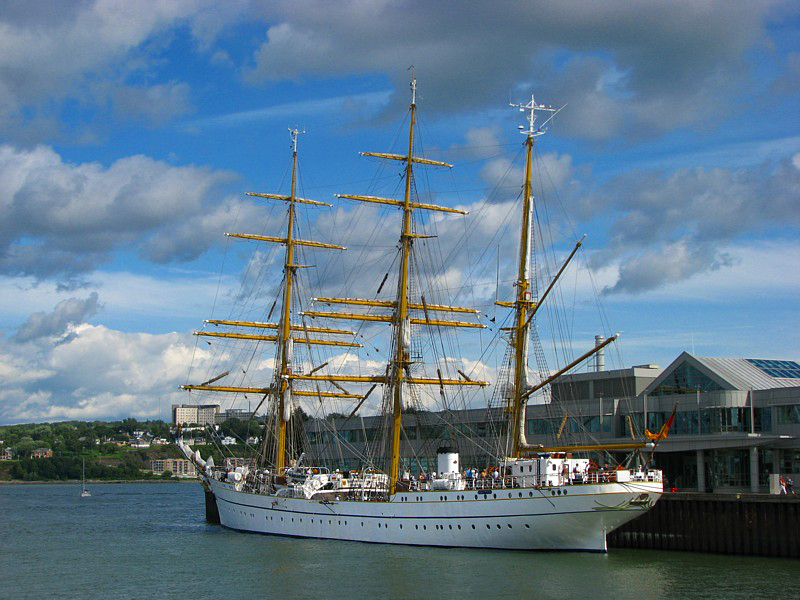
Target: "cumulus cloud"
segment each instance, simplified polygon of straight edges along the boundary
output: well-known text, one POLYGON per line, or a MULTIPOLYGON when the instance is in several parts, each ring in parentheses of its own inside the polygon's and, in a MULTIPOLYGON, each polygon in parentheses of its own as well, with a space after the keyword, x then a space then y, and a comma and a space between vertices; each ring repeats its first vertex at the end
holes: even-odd
POLYGON ((49 2, 30 8, 24 3, 7 3, 0 18, 0 127, 18 127, 53 118, 61 101, 76 100, 87 105, 103 108, 107 103, 116 111, 129 110, 158 122, 175 115, 185 114, 190 104, 188 87, 182 82, 146 86, 134 79, 148 73, 164 48, 168 46, 176 28, 187 25, 200 50, 205 52, 219 33, 227 24, 241 18, 246 4, 178 1, 152 4, 108 0, 79 2, 49 2), (96 85, 100 78, 115 81, 113 85, 96 85))
MULTIPOLYGON (((209 227, 203 209, 219 186, 232 178, 230 174, 194 166, 176 167, 142 156, 134 156, 118 160, 106 168, 96 163, 68 164, 51 148, 41 146, 30 150, 20 150, 4 144, 0 149, 0 273, 14 275, 32 275, 42 278, 54 276, 70 277, 90 271, 107 260, 110 252, 134 241, 145 241, 145 251, 150 259, 162 262, 196 257, 211 244, 218 243, 220 236, 175 236, 173 229, 179 223, 184 230, 193 226, 193 220, 204 220, 204 231, 209 227)), ((224 222, 218 220, 216 233, 221 233, 224 222)))
MULTIPOLYGON (((371 75, 387 73, 396 92, 386 111, 390 115, 407 103, 408 65, 418 66, 421 99, 431 111, 471 111, 527 98, 533 89, 545 100, 571 105, 571 111, 559 116, 563 131, 589 139, 606 140, 620 131, 636 138, 723 117, 734 107, 725 102, 749 77, 748 51, 767 36, 765 25, 777 1, 762 0, 745 3, 734 11, 722 0, 699 3, 689 0, 636 6, 625 0, 544 4, 518 0, 505 3, 503 12, 480 0, 460 2, 456 11, 450 4, 405 0, 398 2, 351 0, 333 3, 322 0, 219 3, 211 0, 144 4, 119 1, 52 3, 47 11, 28 11, 19 3, 5 10, 0 22, 0 128, 27 125, 30 137, 52 134, 60 103, 72 101, 160 123, 193 110, 189 83, 178 79, 152 83, 154 73, 171 72, 164 56, 184 26, 193 42, 192 57, 243 75, 252 84, 371 75), (250 48, 251 59, 245 63, 225 46, 224 29, 244 22, 265 24, 262 42, 250 48)), ((793 86, 798 60, 791 55, 775 85, 782 90, 793 86)))
POLYGON ((747 236, 773 230, 779 233, 786 227, 796 227, 800 222, 796 201, 800 194, 800 172, 789 157, 778 162, 737 169, 681 169, 670 173, 639 171, 624 175, 611 182, 603 193, 605 197, 593 205, 597 215, 613 215, 610 243, 593 257, 596 266, 619 262, 619 281, 605 291, 636 293, 660 287, 695 275, 735 264, 735 256, 719 250, 747 236))
MULTIPOLYGON (((2 381, 0 385, 0 422, 47 421, 71 419, 108 419, 135 416, 148 418, 161 417, 169 403, 185 401, 185 396, 177 388, 184 382, 193 352, 192 340, 187 336, 174 333, 158 335, 129 334, 83 323, 70 326, 72 334, 63 344, 38 343, 19 345, 13 343, 0 346, 0 358, 2 381)), ((202 352, 197 361, 202 365, 202 352)))
POLYGON ((38 312, 31 315, 28 319, 18 330, 13 340, 17 342, 25 342, 44 337, 60 336, 65 332, 68 326, 82 323, 97 313, 99 309, 98 296, 97 292, 92 292, 89 297, 84 300, 73 298, 61 301, 51 313, 38 312))
POLYGON ((604 140, 621 131, 641 135, 643 129, 658 132, 679 125, 719 116, 732 107, 721 105, 721 97, 741 84, 747 72, 746 51, 762 37, 771 2, 752 2, 733 11, 722 1, 699 3, 687 1, 636 6, 626 1, 543 4, 524 1, 505 3, 503 12, 481 1, 461 2, 455 12, 449 4, 426 4, 423 11, 416 1, 366 3, 355 0, 333 4, 322 1, 269 3, 272 19, 247 75, 253 82, 289 80, 308 75, 325 77, 373 73, 390 73, 398 93, 389 112, 406 103, 407 66, 418 65, 426 105, 434 110, 470 110, 508 99, 509 93, 529 94, 534 84, 539 95, 574 107, 560 119, 565 128, 577 135, 604 140))

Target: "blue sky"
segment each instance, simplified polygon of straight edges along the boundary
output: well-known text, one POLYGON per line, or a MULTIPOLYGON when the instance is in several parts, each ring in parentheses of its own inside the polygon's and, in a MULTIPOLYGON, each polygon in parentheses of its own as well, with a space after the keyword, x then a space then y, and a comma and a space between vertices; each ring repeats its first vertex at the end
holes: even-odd
MULTIPOLYGON (((576 346, 582 350, 595 333, 622 331, 616 367, 653 362, 665 366, 683 350, 706 356, 799 359, 800 281, 800 6, 795 2, 553 2, 283 1, 5 2, 0 23, 0 423, 73 419, 168 418, 168 406, 188 399, 176 388, 185 381, 196 343, 191 333, 240 282, 245 248, 231 248, 222 233, 279 214, 243 195, 246 191, 287 192, 290 146, 287 127, 299 127, 303 195, 330 202, 334 193, 364 193, 375 180, 376 162, 357 157, 358 151, 401 151, 411 65, 418 81, 419 124, 427 156, 456 164, 434 199, 490 217, 517 182, 521 116, 507 104, 531 99, 563 107, 539 145, 544 203, 550 202, 566 246, 587 232, 582 271, 572 275, 575 289, 598 288, 609 330, 596 331, 580 319, 575 325, 576 346)), ((315 234, 339 237, 351 206, 312 222, 315 234)), ((474 251, 487 241, 479 236, 466 242, 474 251)))

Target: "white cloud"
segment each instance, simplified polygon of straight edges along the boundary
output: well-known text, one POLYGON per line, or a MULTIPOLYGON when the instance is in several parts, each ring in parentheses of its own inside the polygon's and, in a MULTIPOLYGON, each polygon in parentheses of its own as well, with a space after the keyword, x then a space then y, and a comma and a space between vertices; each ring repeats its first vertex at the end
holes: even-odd
MULTIPOLYGON (((0 149, 0 248, 4 257, 0 261, 0 273, 44 277, 80 274, 93 269, 107 260, 110 252, 137 240, 147 240, 154 259, 163 260, 194 258, 222 237, 180 234, 203 218, 203 208, 212 192, 231 178, 230 174, 197 167, 176 167, 142 156, 134 156, 118 160, 106 168, 96 163, 68 164, 51 148, 41 146, 30 150, 19 150, 4 144, 0 149), (175 235, 175 223, 180 223, 179 235, 175 235), (152 251, 160 243, 161 252, 152 251)), ((230 203, 213 208, 218 213, 233 211, 230 203)), ((217 232, 221 234, 226 221, 217 221, 217 232)))
POLYGON ((57 345, 45 342, 25 345, 4 344, 0 349, 6 372, 0 387, 0 421, 9 422, 78 419, 105 419, 129 416, 158 417, 159 406, 184 399, 177 388, 184 381, 193 353, 190 337, 173 333, 161 335, 126 334, 99 326, 81 324, 71 328, 67 341, 57 345))
POLYGON ((242 17, 241 3, 220 3, 209 1, 189 2, 182 0, 153 3, 141 3, 116 0, 98 0, 92 2, 50 3, 47 10, 32 11, 6 6, 0 20, 0 121, 22 120, 23 107, 40 118, 47 118, 53 109, 53 102, 75 99, 100 108, 108 100, 121 102, 117 111, 136 104, 139 114, 153 116, 157 122, 171 115, 184 113, 188 101, 186 85, 180 82, 145 87, 126 83, 127 77, 147 71, 158 58, 165 42, 175 29, 188 23, 195 37, 205 50, 225 25, 242 17), (93 84, 103 77, 115 80, 114 85, 98 86, 93 84), (141 101, 149 97, 155 103, 149 106, 141 101), (132 97, 141 94, 139 101, 132 97))

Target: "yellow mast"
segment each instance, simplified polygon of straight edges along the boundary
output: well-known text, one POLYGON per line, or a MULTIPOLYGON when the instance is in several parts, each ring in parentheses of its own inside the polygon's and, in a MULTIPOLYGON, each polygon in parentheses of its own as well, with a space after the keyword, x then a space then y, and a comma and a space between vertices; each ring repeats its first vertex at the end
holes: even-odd
MULTIPOLYGON (((288 222, 285 237, 281 238, 249 234, 225 234, 230 237, 285 244, 284 265, 285 284, 283 289, 280 319, 278 323, 270 323, 224 320, 210 320, 206 322, 218 326, 245 327, 277 330, 275 335, 264 335, 249 333, 209 332, 196 332, 195 335, 221 338, 276 342, 278 357, 273 384, 268 387, 257 387, 208 385, 229 374, 225 373, 200 385, 183 385, 181 389, 236 393, 275 394, 277 402, 276 436, 277 446, 275 461, 276 473, 282 474, 287 464, 286 431, 290 413, 290 400, 292 394, 299 396, 331 397, 361 399, 361 396, 345 393, 334 393, 317 390, 313 392, 292 389, 292 381, 297 377, 292 372, 292 352, 294 343, 352 347, 359 347, 361 344, 309 338, 308 333, 342 334, 353 335, 349 331, 292 324, 292 297, 296 270, 305 266, 295 264, 295 248, 299 246, 343 250, 341 246, 297 239, 294 232, 296 204, 308 204, 318 206, 331 206, 325 203, 297 197, 297 143, 300 130, 289 129, 292 140, 292 174, 290 195, 250 193, 246 195, 288 202, 288 222)), ((326 380, 321 376, 315 379, 326 380)))
POLYGON ((402 424, 402 389, 405 370, 410 363, 409 358, 410 350, 406 336, 411 333, 408 329, 408 290, 409 260, 412 241, 411 234, 411 225, 413 210, 411 206, 411 197, 413 166, 413 141, 415 121, 416 97, 416 81, 412 79, 411 87, 412 97, 410 108, 410 121, 406 171, 401 249, 400 273, 397 291, 397 308, 395 314, 395 344, 394 359, 390 372, 392 380, 393 400, 391 454, 389 478, 390 478, 390 494, 394 494, 396 483, 399 478, 400 443, 402 424))
MULTIPOLYGON (((360 378, 350 377, 350 381, 371 381, 388 385, 391 394, 392 412, 392 427, 388 474, 390 495, 395 493, 399 474, 404 388, 410 385, 471 385, 486 386, 486 382, 467 379, 415 378, 409 373, 411 324, 443 327, 484 327, 478 324, 431 319, 427 312, 436 311, 463 313, 477 313, 468 309, 438 305, 427 305, 423 297, 421 303, 412 303, 409 298, 410 258, 414 238, 426 237, 412 232, 412 219, 414 211, 418 209, 460 214, 467 214, 460 210, 412 201, 413 163, 450 167, 449 164, 413 156, 416 102, 416 80, 412 78, 411 87, 410 123, 407 155, 367 152, 362 151, 362 155, 401 161, 405 162, 405 188, 403 200, 353 195, 337 195, 338 197, 365 202, 392 205, 403 209, 403 218, 400 241, 400 259, 396 298, 394 302, 354 299, 318 298, 322 302, 391 309, 391 316, 365 314, 306 311, 302 314, 317 317, 352 319, 366 321, 391 322, 393 327, 393 350, 387 375, 370 378, 360 378), (410 316, 412 310, 424 312, 424 318, 414 318, 410 316)), ((338 381, 346 380, 337 376, 338 381)))
POLYGON ((516 300, 514 304, 515 316, 513 336, 514 352, 513 387, 514 393, 511 409, 512 444, 511 455, 517 457, 519 450, 519 436, 521 403, 520 398, 526 383, 527 357, 525 350, 529 333, 529 325, 526 320, 529 309, 532 304, 528 269, 529 267, 530 223, 532 200, 530 192, 531 188, 531 180, 533 137, 529 135, 526 139, 526 158, 525 177, 523 189, 523 205, 518 274, 516 285, 517 289, 516 300))
POLYGON ((294 263, 294 231, 297 161, 297 141, 299 130, 291 130, 293 147, 291 188, 288 211, 288 220, 284 269, 285 275, 285 282, 283 300, 283 312, 280 324, 280 338, 279 342, 280 362, 280 368, 276 378, 276 391, 278 397, 276 473, 282 474, 286 465, 286 444, 287 406, 290 383, 288 377, 291 366, 291 310, 292 288, 295 272, 298 267, 294 263))
POLYGON ((531 228, 531 218, 533 206, 533 198, 531 193, 532 161, 534 138, 544 133, 543 129, 535 127, 536 111, 557 112, 554 108, 536 104, 532 95, 530 103, 526 105, 515 105, 522 111, 528 111, 528 128, 521 131, 525 135, 526 157, 525 175, 523 187, 523 203, 520 239, 516 300, 513 304, 515 314, 512 341, 514 349, 513 382, 513 393, 506 408, 511 417, 511 444, 510 453, 512 457, 519 457, 521 429, 524 425, 521 417, 527 396, 524 395, 527 390, 527 365, 530 322, 528 318, 529 312, 536 306, 532 298, 530 276, 531 228))
MULTIPOLYGON (((612 336, 602 344, 596 346, 558 371, 536 385, 531 385, 527 378, 528 348, 531 322, 541 303, 548 294, 582 243, 583 237, 577 244, 539 300, 533 301, 530 282, 531 220, 534 200, 531 191, 533 146, 535 138, 546 133, 543 127, 559 111, 555 108, 535 103, 533 95, 529 104, 512 105, 528 113, 528 128, 520 128, 525 137, 526 163, 523 190, 523 209, 520 240, 519 262, 516 299, 514 303, 500 302, 496 304, 513 308, 515 312, 514 325, 512 329, 512 342, 514 350, 513 379, 513 392, 507 403, 506 410, 510 414, 511 424, 510 457, 519 458, 525 451, 575 451, 578 446, 551 448, 529 445, 525 440, 525 406, 530 396, 617 339, 619 334, 612 336), (536 111, 553 113, 541 126, 536 126, 536 111)), ((624 445, 580 446, 584 450, 616 448, 641 448, 643 444, 624 445)))

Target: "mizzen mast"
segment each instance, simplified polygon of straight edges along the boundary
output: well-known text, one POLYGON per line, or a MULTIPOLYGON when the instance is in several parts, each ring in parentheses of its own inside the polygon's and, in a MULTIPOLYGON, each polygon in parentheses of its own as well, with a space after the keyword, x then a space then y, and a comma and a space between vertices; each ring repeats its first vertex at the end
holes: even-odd
POLYGON ((558 110, 549 106, 536 104, 533 94, 529 103, 512 105, 518 107, 520 111, 528 113, 528 127, 520 127, 521 133, 525 135, 526 157, 525 176, 523 188, 523 200, 522 221, 520 237, 518 274, 516 283, 516 299, 513 305, 515 314, 512 338, 514 349, 513 382, 513 393, 505 410, 510 411, 511 427, 511 456, 519 456, 521 432, 524 434, 524 416, 523 405, 528 397, 524 395, 529 385, 527 378, 527 368, 530 327, 529 313, 534 310, 536 303, 532 297, 530 266, 533 199, 531 191, 533 147, 535 138, 546 133, 543 128, 536 125, 537 111, 554 113, 558 110))

